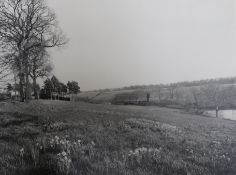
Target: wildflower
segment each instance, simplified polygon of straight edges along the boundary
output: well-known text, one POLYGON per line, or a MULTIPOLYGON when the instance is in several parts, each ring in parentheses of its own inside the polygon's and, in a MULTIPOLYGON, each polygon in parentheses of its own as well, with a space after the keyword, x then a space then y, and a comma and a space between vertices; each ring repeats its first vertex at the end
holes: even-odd
POLYGON ((62 153, 62 157, 63 155, 65 157, 67 154, 64 150, 62 153))
POLYGON ((55 140, 56 144, 59 144, 59 137, 57 136, 55 136, 55 140))
POLYGON ((23 157, 24 153, 24 148, 21 148, 20 151, 20 156, 23 157))
POLYGON ((61 153, 58 153, 57 156, 60 157, 61 155, 61 153))
POLYGON ((65 144, 64 140, 60 140, 60 144, 64 145, 65 144))
POLYGON ((51 147, 53 147, 54 143, 54 139, 51 139, 50 142, 51 147))

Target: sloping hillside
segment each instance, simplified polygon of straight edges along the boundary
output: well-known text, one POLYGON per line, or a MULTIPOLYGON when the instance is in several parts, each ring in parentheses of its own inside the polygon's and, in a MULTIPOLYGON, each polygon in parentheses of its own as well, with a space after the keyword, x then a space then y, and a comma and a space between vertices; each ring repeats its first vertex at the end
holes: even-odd
POLYGON ((166 106, 173 105, 195 107, 209 108, 214 107, 214 103, 212 99, 217 97, 210 97, 210 95, 214 95, 213 92, 215 89, 215 94, 219 96, 219 100, 224 98, 225 102, 221 104, 220 103, 221 107, 227 108, 236 106, 236 97, 235 78, 222 78, 220 79, 202 80, 198 81, 188 82, 183 82, 164 85, 135 86, 127 87, 116 89, 112 89, 93 91, 83 92, 77 95, 74 99, 76 101, 84 101, 94 103, 102 103, 125 104, 155 105, 166 106), (150 94, 150 99, 147 99, 147 94, 150 94), (150 101, 147 103, 145 102, 150 101))

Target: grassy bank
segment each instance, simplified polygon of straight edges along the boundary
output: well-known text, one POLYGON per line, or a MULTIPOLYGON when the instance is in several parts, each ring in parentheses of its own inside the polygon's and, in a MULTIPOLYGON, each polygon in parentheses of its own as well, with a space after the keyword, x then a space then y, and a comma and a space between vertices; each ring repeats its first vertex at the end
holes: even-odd
POLYGON ((132 174, 136 175, 157 174, 195 175, 199 174, 220 175, 224 174, 232 175, 236 174, 236 122, 232 121, 187 114, 179 110, 154 107, 128 106, 98 105, 94 104, 53 101, 40 101, 27 104, 15 103, 17 104, 1 103, 0 124, 0 174, 102 174, 132 174))

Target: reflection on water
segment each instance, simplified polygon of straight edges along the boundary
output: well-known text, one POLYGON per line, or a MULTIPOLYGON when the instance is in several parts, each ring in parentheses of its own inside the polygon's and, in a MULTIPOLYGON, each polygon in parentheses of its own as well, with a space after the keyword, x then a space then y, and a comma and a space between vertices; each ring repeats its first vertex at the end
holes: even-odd
MULTIPOLYGON (((236 110, 220 110, 218 113, 219 118, 229 119, 232 120, 236 120, 236 110)), ((208 110, 210 111, 206 111, 205 114, 205 115, 213 117, 216 117, 216 111, 214 110, 208 110)))

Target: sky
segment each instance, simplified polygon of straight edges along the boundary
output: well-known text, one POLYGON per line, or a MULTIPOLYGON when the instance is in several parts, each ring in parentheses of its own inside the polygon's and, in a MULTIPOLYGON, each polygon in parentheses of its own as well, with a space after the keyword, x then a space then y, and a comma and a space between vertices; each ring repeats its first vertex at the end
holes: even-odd
POLYGON ((63 82, 74 80, 79 82, 82 90, 89 90, 107 88, 114 88, 132 85, 144 85, 176 82, 181 81, 236 76, 236 0, 47 0, 49 6, 54 10, 57 15, 60 27, 70 40, 66 46, 60 49, 55 49, 51 50, 51 55, 55 68, 53 73, 63 82))

